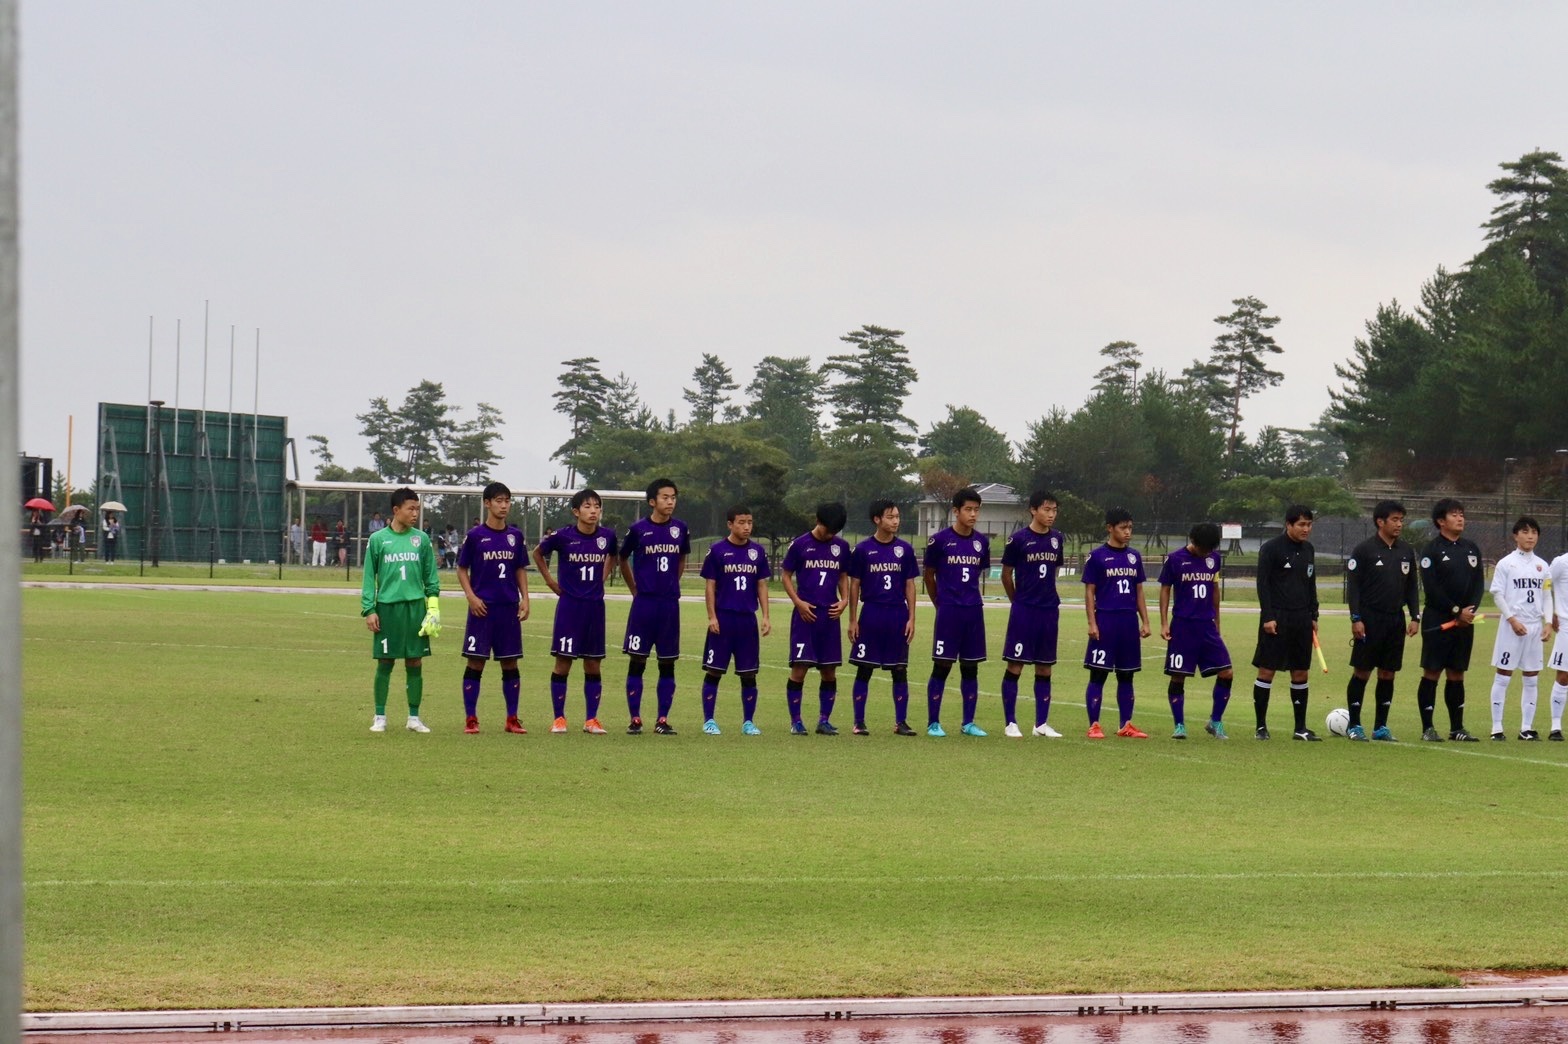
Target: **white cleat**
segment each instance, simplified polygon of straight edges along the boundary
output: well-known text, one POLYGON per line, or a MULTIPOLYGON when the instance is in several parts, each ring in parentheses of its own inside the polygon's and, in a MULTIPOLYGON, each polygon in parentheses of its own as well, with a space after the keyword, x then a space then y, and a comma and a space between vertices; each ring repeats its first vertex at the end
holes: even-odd
POLYGON ((1038 737, 1051 738, 1061 738, 1062 734, 1058 731, 1051 727, 1047 722, 1038 726, 1033 729, 1033 734, 1038 737))
POLYGON ((1011 738, 1022 738, 1022 733, 1016 722, 1009 722, 1004 729, 1004 736, 1011 738))
POLYGON ((416 716, 411 716, 408 720, 406 726, 408 731, 419 733, 429 733, 430 729, 416 716))
POLYGON ((384 715, 374 715, 370 729, 374 733, 382 733, 386 731, 386 719, 384 715))

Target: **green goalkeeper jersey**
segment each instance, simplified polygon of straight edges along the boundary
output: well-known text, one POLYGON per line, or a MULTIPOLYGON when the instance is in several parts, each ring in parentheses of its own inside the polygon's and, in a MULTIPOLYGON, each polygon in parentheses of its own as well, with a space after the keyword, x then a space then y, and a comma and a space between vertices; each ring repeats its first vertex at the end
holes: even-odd
POLYGON ((432 541, 429 535, 414 527, 398 534, 390 525, 377 531, 369 538, 365 558, 361 602, 361 616, 374 612, 378 603, 422 601, 428 596, 438 595, 440 589, 436 559, 432 541))

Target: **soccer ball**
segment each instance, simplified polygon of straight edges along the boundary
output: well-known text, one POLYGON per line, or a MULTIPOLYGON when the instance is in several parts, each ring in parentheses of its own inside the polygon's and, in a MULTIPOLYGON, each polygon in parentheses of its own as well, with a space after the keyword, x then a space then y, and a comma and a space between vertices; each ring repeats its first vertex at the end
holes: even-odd
POLYGON ((1342 708, 1335 708, 1327 714, 1325 722, 1327 729, 1331 735, 1342 737, 1347 735, 1350 720, 1350 716, 1347 709, 1342 708))

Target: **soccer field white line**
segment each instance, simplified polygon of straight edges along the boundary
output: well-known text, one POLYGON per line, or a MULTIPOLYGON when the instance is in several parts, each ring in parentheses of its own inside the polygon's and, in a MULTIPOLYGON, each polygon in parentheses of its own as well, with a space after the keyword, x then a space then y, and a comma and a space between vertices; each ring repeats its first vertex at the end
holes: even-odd
POLYGON ((936 875, 714 875, 659 877, 635 876, 578 876, 443 880, 438 878, 383 880, 361 878, 155 879, 50 879, 25 881, 25 888, 126 888, 131 889, 196 888, 454 888, 473 889, 572 886, 607 887, 661 885, 849 885, 860 886, 972 884, 1179 882, 1226 882, 1256 880, 1459 880, 1514 879, 1547 880, 1568 878, 1568 869, 1494 869, 1439 871, 1273 871, 1070 874, 936 875))

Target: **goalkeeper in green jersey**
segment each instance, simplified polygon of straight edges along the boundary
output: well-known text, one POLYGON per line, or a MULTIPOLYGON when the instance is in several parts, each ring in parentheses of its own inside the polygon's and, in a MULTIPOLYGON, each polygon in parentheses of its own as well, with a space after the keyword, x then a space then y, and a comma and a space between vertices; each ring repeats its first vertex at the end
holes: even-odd
POLYGON ((438 636, 440 630, 438 565, 430 536, 417 528, 420 506, 417 494, 405 486, 391 493, 391 524, 371 535, 366 548, 360 612, 372 636, 372 655, 377 661, 374 685, 375 710, 371 732, 386 731, 385 711, 395 659, 405 660, 408 711, 407 730, 420 733, 430 732, 418 717, 422 696, 422 658, 431 653, 430 638, 438 636))

